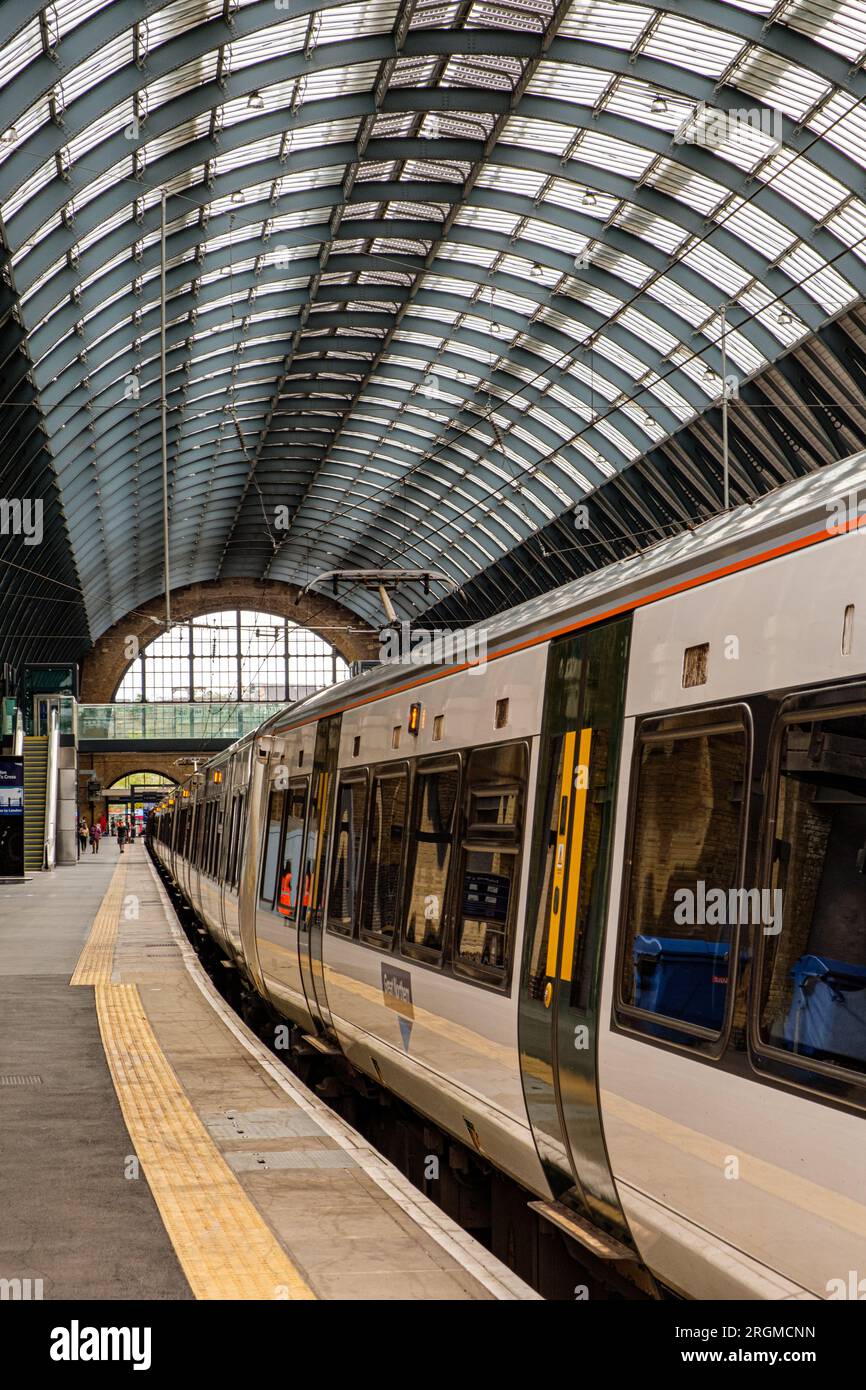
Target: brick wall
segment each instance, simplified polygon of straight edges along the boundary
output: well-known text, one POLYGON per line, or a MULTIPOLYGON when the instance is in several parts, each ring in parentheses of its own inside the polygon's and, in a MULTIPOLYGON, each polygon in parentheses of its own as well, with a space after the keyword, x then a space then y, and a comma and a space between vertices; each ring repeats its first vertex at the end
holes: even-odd
MULTIPOLYGON (((378 655, 377 633, 342 605, 319 594, 306 595, 296 607, 297 587, 275 581, 256 581, 248 579, 231 579, 188 586, 172 593, 172 619, 184 620, 210 612, 238 608, 274 613, 307 627, 329 642, 348 663, 378 655)), ((81 701, 88 703, 110 702, 130 662, 126 649, 127 638, 136 637, 142 649, 161 634, 164 604, 158 596, 120 620, 99 638, 81 665, 81 701)))

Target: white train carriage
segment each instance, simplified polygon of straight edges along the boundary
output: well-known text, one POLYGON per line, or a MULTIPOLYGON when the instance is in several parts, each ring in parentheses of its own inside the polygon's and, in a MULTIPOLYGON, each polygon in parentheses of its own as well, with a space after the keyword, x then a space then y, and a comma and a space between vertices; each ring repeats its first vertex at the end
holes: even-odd
POLYGON ((292 707, 208 765, 156 815, 154 849, 215 938, 272 1006, 550 1203, 558 1203, 606 1241, 628 1248, 664 1287, 697 1298, 831 1298, 866 1281, 866 1181, 862 1156, 866 1094, 866 545, 857 498, 866 495, 864 454, 492 620, 486 631, 487 660, 385 666, 292 707))

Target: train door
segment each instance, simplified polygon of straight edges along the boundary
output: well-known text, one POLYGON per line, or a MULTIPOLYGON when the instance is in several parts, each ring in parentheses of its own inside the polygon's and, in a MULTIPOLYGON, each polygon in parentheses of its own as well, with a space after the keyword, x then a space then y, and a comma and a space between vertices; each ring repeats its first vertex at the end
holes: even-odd
POLYGON ((633 1245, 612 1178, 602 1127, 597 1066, 602 953, 630 628, 630 618, 554 642, 550 649, 534 829, 533 859, 519 1009, 521 1065, 527 1108, 538 1152, 560 1207, 630 1249, 633 1245))
POLYGON ((340 736, 340 716, 333 716, 318 722, 303 855, 300 910, 298 916, 298 954, 301 979, 308 1008, 318 1034, 336 1036, 327 1003, 322 958, 322 942, 326 889, 326 872, 340 736))

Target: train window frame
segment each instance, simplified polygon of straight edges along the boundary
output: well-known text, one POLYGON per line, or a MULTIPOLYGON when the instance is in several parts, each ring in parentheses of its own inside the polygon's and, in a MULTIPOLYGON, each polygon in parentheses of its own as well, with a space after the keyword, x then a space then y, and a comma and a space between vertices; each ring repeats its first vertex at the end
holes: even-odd
POLYGON ((532 749, 529 739, 521 738, 484 743, 464 750, 464 766, 462 770, 459 825, 456 849, 454 898, 450 937, 447 944, 446 957, 455 978, 504 993, 509 991, 512 978, 515 947, 517 913, 527 859, 526 850, 527 831, 532 829, 532 808, 530 804, 530 791, 532 780, 532 749), (501 966, 473 964, 458 953, 458 931, 462 918, 457 897, 465 878, 467 853, 495 848, 501 852, 504 847, 504 837, 472 837, 473 825, 469 822, 470 799, 475 788, 485 784, 471 782, 471 761, 478 754, 514 748, 523 749, 524 773, 520 791, 520 814, 514 854, 515 864, 504 936, 504 958, 501 966))
MULTIPOLYGON (((289 815, 293 794, 302 787, 304 801, 303 816, 301 824, 300 861, 303 866, 311 798, 311 777, 309 773, 299 773, 288 779, 278 846, 276 885, 273 905, 270 910, 289 928, 297 928, 299 919, 300 895, 296 901, 295 910, 291 916, 284 915, 280 908, 280 885, 286 870, 285 857, 285 848, 289 815)), ((267 907, 260 910, 268 911, 267 907)))
POLYGON ((259 879, 256 903, 256 911, 273 911, 278 897, 281 872, 281 854, 285 831, 285 825, 290 795, 290 787, 277 787, 275 778, 269 781, 261 834, 259 879), (268 838, 271 822, 270 815, 273 796, 282 792, 283 801, 277 834, 276 851, 274 867, 273 891, 269 902, 264 895, 265 875, 268 868, 267 857, 268 838))
POLYGON ((754 765, 755 735, 751 708, 743 701, 637 717, 629 766, 628 797, 622 867, 620 873, 611 1025, 614 1031, 626 1033, 640 1041, 717 1062, 724 1056, 730 1038, 740 971, 740 954, 744 941, 750 939, 750 928, 738 922, 731 927, 728 980, 724 1013, 719 1030, 652 1011, 627 1002, 623 996, 625 958, 629 940, 628 925, 640 789, 640 760, 643 747, 649 742, 682 741, 715 733, 740 732, 744 734, 743 774, 734 892, 743 888, 747 860, 751 794, 754 765))
POLYGON ((361 882, 361 909, 358 928, 358 940, 363 945, 390 954, 394 953, 401 938, 405 901, 406 864, 408 848, 408 834, 404 834, 402 841, 397 892, 395 896, 396 908, 394 930, 388 935, 378 933, 365 926, 367 915, 366 909, 368 880, 373 868, 371 853, 373 823, 372 818, 373 799, 377 781, 404 779, 406 786, 406 801, 407 821, 411 806, 411 798, 413 793, 412 768, 409 761, 402 759, 373 765, 368 769, 369 779, 362 877, 361 882))
MULTIPOLYGON (((764 1080, 771 1078, 798 1092, 805 1092, 821 1100, 848 1103, 862 1111, 866 1106, 866 1074, 827 1060, 795 1053, 774 1045, 762 1036, 762 989, 768 944, 765 934, 758 931, 755 940, 748 1017, 748 1053, 753 1070, 764 1080)), ((782 751, 786 730, 793 723, 816 723, 855 716, 866 716, 866 682, 841 684, 787 694, 777 709, 770 734, 766 774, 766 803, 760 844, 759 885, 762 890, 771 888, 774 845, 780 805, 782 751)))
POLYGON ((354 767, 338 771, 333 810, 333 824, 330 841, 327 867, 326 894, 323 910, 324 930, 346 940, 358 940, 364 904, 364 880, 366 869, 372 782, 371 769, 366 767, 354 767), (337 853, 339 834, 338 817, 342 788, 359 785, 364 785, 364 811, 358 855, 359 859, 357 890, 358 908, 353 921, 348 928, 331 917, 331 906, 334 874, 338 860, 337 853))
POLYGON ((403 901, 401 906, 398 950, 400 955, 442 970, 449 955, 454 924, 454 901, 457 879, 457 870, 461 860, 464 823, 463 818, 463 797, 466 766, 466 753, 474 750, 460 750, 416 759, 412 762, 407 821, 408 832, 403 881, 403 901), (417 828, 418 801, 421 779, 438 771, 457 769, 458 780, 450 858, 443 896, 441 946, 432 949, 406 939, 412 887, 411 880, 417 860, 417 845, 414 839, 417 828))

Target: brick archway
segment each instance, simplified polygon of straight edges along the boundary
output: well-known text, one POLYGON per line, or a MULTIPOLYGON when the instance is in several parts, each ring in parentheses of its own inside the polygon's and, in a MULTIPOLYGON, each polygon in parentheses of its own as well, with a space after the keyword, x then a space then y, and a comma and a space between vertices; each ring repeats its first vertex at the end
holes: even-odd
MULTIPOLYGON (((79 801, 79 814, 89 820, 107 813, 107 803, 111 798, 109 789, 113 783, 132 773, 149 772, 164 776, 175 783, 183 782, 193 770, 190 766, 177 766, 177 760, 182 754, 134 750, 125 752, 85 753, 80 754, 78 795, 79 801), (103 789, 102 795, 94 801, 89 801, 86 775, 91 772, 103 789)), ((202 754, 203 760, 214 755, 202 754)))
MULTIPOLYGON (((296 606, 299 587, 275 581, 231 579, 192 585, 173 591, 171 597, 172 617, 182 621, 224 609, 251 609, 286 617, 315 633, 333 646, 347 663, 373 657, 378 653, 378 634, 342 604, 318 594, 305 595, 296 606)), ((143 650, 163 631, 160 596, 158 595, 117 622, 100 637, 81 664, 80 699, 86 703, 110 703, 131 661, 127 655, 129 638, 135 637, 143 650)))

